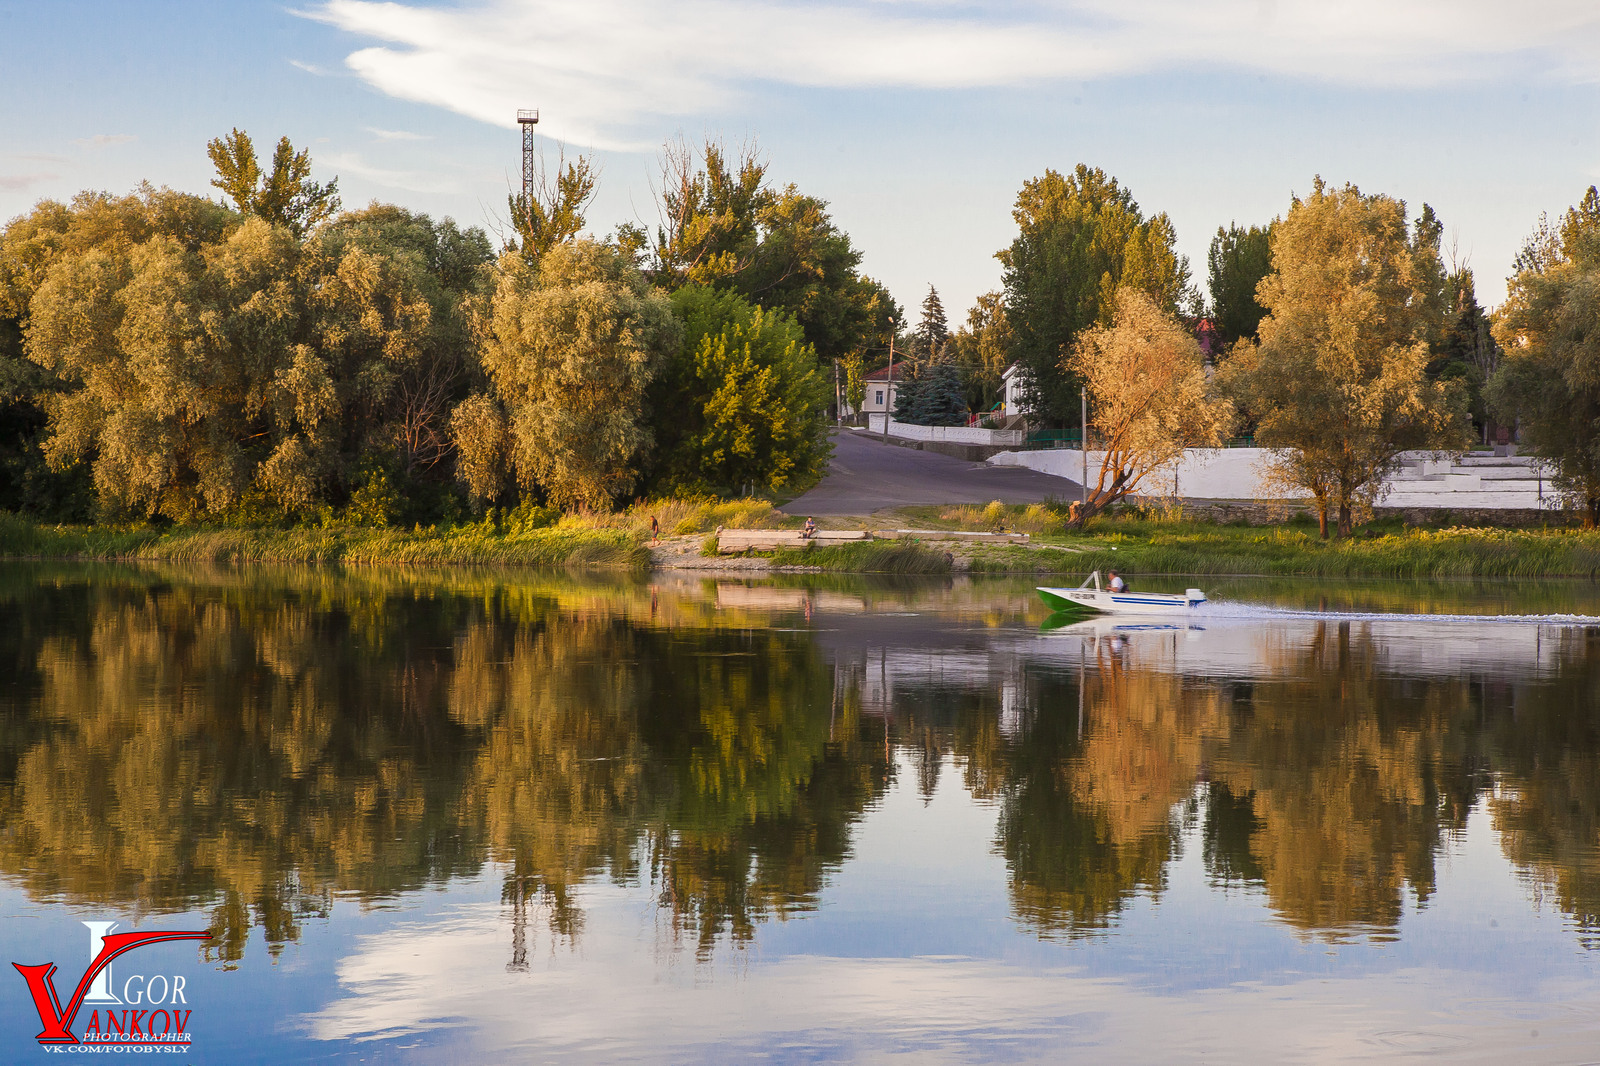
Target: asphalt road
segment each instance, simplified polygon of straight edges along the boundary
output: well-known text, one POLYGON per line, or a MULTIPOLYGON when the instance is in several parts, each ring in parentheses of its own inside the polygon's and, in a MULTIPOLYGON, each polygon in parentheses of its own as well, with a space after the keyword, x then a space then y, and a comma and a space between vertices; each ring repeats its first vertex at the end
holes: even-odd
POLYGON ((832 434, 835 450, 826 475, 815 488, 781 508, 791 515, 865 515, 881 509, 904 506, 991 502, 1020 503, 1040 502, 1049 497, 1068 500, 1076 498, 1080 490, 1077 482, 1018 467, 994 466, 962 460, 938 453, 887 444, 862 432, 835 430, 832 434))

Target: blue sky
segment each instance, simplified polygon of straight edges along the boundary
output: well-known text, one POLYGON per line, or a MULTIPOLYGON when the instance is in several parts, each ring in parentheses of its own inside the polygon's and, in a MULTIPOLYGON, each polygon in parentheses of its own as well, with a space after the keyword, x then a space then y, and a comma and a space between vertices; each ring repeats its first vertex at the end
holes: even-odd
POLYGON ((517 106, 541 108, 543 143, 596 152, 603 179, 589 222, 602 234, 621 221, 652 221, 656 147, 672 136, 756 138, 775 178, 825 199, 864 255, 864 267, 913 308, 934 283, 954 320, 1000 277, 993 254, 1013 237, 1010 207, 1020 183, 1050 167, 1100 165, 1130 188, 1146 212, 1168 211, 1199 279, 1217 225, 1268 221, 1317 175, 1436 207, 1459 257, 1474 266, 1485 303, 1498 302, 1512 257, 1541 212, 1560 212, 1600 177, 1600 7, 1589 0, 1218 0, 1081 0, 979 4, 926 0, 841 4, 770 0, 463 0, 453 3, 306 0, 302 3, 0 1, 0 219, 87 187, 125 191, 141 180, 204 193, 210 176, 204 142, 236 125, 267 142, 282 134, 311 149, 321 177, 337 174, 347 207, 382 199, 494 229, 518 165, 517 106))

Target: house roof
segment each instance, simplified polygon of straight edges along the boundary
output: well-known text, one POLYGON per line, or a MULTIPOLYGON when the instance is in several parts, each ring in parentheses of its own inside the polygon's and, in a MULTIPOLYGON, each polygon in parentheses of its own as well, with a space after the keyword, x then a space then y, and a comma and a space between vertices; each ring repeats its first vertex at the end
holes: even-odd
MULTIPOLYGON (((886 367, 866 373, 863 377, 863 381, 880 382, 890 381, 890 368, 886 367)), ((896 364, 893 368, 893 381, 904 381, 904 364, 896 364)))

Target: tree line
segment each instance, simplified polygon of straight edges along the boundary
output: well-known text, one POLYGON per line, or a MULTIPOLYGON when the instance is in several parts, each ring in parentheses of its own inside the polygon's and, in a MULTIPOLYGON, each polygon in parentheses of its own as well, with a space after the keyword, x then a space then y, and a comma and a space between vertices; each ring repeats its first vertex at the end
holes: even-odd
POLYGON ((1128 191, 1098 169, 1083 166, 1026 183, 1013 211, 1020 235, 1000 253, 1005 287, 974 307, 967 345, 994 337, 1023 375, 1027 404, 1038 422, 1079 428, 1081 395, 1088 395, 1090 446, 1104 453, 1078 514, 1080 523, 1148 483, 1147 478, 1190 447, 1215 447, 1236 432, 1275 452, 1271 476, 1292 494, 1311 498, 1325 538, 1332 527, 1343 536, 1378 500, 1406 451, 1460 452, 1494 433, 1505 444, 1514 426, 1523 447, 1549 464, 1555 488, 1578 506, 1587 526, 1600 522, 1600 350, 1583 324, 1597 305, 1592 277, 1600 267, 1600 196, 1593 188, 1557 225, 1543 219, 1516 261, 1506 306, 1491 314, 1477 301, 1473 271, 1441 247, 1443 224, 1427 204, 1413 218, 1403 200, 1315 180, 1307 195, 1293 197, 1286 213, 1264 226, 1218 228, 1207 255, 1207 300, 1194 285, 1165 214, 1146 218, 1128 191))
POLYGON ((342 212, 336 182, 313 182, 309 155, 283 138, 265 162, 246 133, 236 130, 208 145, 224 202, 145 184, 127 196, 85 191, 68 204, 46 201, 4 227, 0 248, 0 506, 57 518, 156 518, 169 521, 296 520, 339 512, 362 522, 433 521, 489 506, 531 502, 566 508, 604 508, 641 493, 775 492, 818 472, 827 455, 825 413, 834 396, 830 361, 877 344, 897 313, 886 289, 859 272, 860 256, 819 199, 773 182, 754 151, 670 146, 664 157, 659 228, 625 224, 603 239, 583 235, 596 175, 588 159, 561 160, 547 181, 509 200, 511 227, 498 248, 482 230, 384 203, 342 212))
POLYGON ((313 182, 309 155, 282 138, 267 162, 237 129, 207 146, 225 202, 145 185, 125 197, 85 191, 68 204, 44 201, 0 233, 0 507, 54 517, 268 521, 340 514, 362 522, 432 521, 519 502, 600 510, 641 494, 781 492, 817 476, 826 464, 829 409, 862 407, 865 374, 898 356, 897 419, 928 425, 958 424, 1001 405, 1002 374, 1015 367, 1033 426, 1084 430, 1101 457, 1076 518, 1082 523, 1134 492, 1186 448, 1216 446, 1238 433, 1275 452, 1274 478, 1315 505, 1324 534, 1351 532, 1408 449, 1455 451, 1513 424, 1591 524, 1600 520, 1600 362, 1585 323, 1600 259, 1600 197, 1593 191, 1556 223, 1543 221, 1518 258, 1506 307, 1491 315, 1477 301, 1472 270, 1441 247, 1443 224, 1429 208, 1321 180, 1269 224, 1219 228, 1208 251, 1203 295, 1165 212, 1148 216, 1117 179, 1087 165, 1025 181, 1013 207, 1018 236, 1000 253, 1003 289, 980 296, 954 331, 931 285, 913 327, 885 288, 860 272, 861 257, 820 200, 774 181, 753 149, 672 144, 661 154, 655 226, 627 222, 602 239, 584 235, 597 174, 588 158, 565 159, 507 202, 509 229, 497 246, 484 232, 382 203, 342 212, 336 182, 313 182))

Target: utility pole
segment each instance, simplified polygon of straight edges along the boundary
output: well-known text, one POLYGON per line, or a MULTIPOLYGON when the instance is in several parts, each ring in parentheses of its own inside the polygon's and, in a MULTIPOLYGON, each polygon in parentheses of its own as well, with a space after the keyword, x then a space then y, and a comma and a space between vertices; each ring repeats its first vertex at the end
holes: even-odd
POLYGON ((894 358, 895 320, 891 318, 889 322, 890 329, 889 344, 889 360, 884 417, 883 439, 886 443, 889 439, 889 423, 894 402, 894 358))
POLYGON ((842 425, 842 406, 840 389, 839 368, 839 362, 836 357, 833 361, 833 366, 835 382, 835 398, 836 426, 842 425))
POLYGON ((536 180, 535 141, 535 127, 539 121, 539 113, 537 109, 528 110, 518 109, 517 118, 522 134, 522 193, 524 198, 525 210, 531 210, 536 180))

